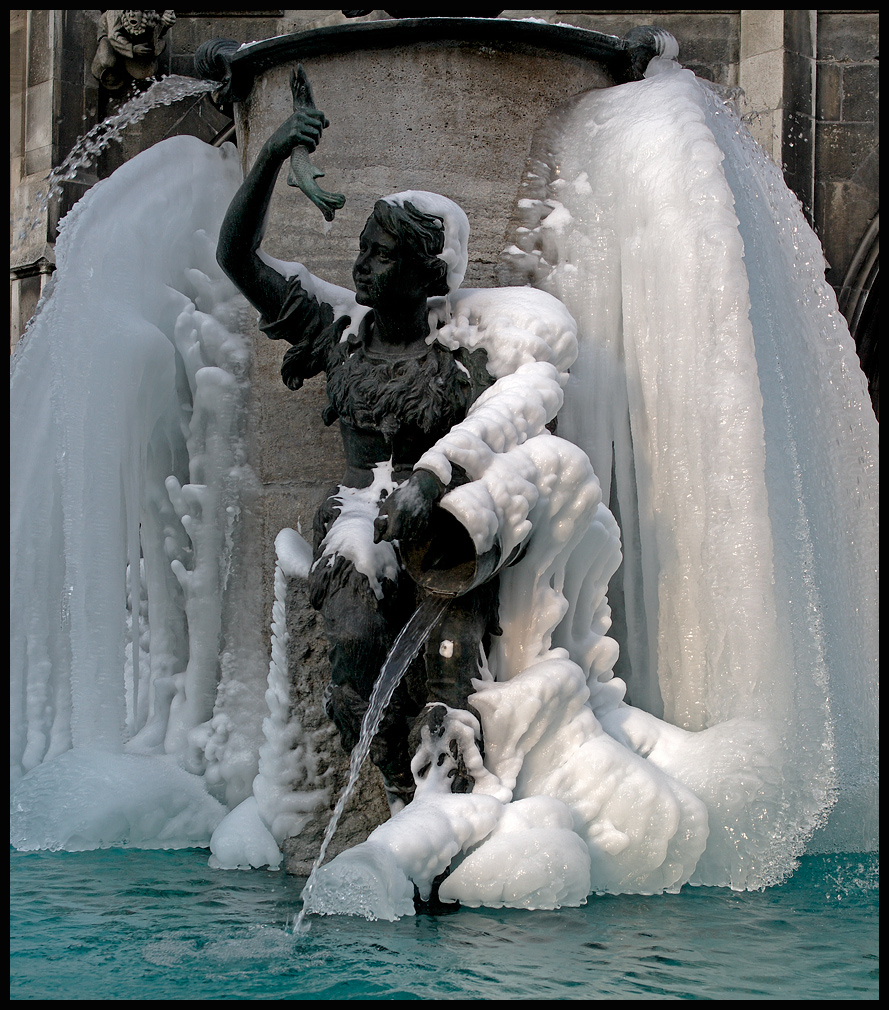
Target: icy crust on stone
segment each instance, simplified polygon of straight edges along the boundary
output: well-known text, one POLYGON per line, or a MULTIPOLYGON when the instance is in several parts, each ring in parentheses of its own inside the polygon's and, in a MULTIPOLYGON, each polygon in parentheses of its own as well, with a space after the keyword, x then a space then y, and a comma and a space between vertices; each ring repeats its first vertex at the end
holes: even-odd
POLYGON ((275 541, 275 550, 277 563, 280 568, 282 576, 289 578, 307 578, 312 564, 312 548, 297 530, 287 529, 280 531, 275 541))
POLYGON ((574 820, 569 808, 556 799, 546 796, 532 796, 509 804, 488 837, 460 861, 441 885, 439 895, 442 901, 458 901, 470 907, 499 907, 545 909, 583 905, 590 891, 590 857, 588 849, 574 829, 574 820))

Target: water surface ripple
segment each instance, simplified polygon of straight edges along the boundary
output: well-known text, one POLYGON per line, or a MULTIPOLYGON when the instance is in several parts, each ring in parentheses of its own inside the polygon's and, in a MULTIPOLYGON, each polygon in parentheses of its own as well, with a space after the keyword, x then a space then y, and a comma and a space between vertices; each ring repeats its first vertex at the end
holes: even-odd
POLYGON ((274 871, 211 871, 204 850, 152 851, 103 850, 79 853, 11 853, 11 999, 252 999, 379 1000, 548 999, 878 999, 878 863, 875 855, 805 857, 797 874, 782 886, 758 893, 687 887, 679 895, 592 897, 585 907, 548 911, 467 909, 442 917, 417 916, 390 923, 347 917, 312 917, 307 931, 297 938, 288 930, 305 881, 274 871))

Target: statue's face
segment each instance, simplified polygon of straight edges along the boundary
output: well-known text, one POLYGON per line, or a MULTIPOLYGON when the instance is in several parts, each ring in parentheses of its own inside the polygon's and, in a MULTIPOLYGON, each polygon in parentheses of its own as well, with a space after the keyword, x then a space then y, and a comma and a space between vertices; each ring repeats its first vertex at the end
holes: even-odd
POLYGON ((370 217, 360 237, 359 254, 353 268, 353 276, 358 304, 374 307, 383 307, 390 304, 394 307, 406 300, 413 300, 420 296, 425 297, 425 283, 420 266, 413 257, 405 253, 396 237, 380 227, 375 218, 370 217))

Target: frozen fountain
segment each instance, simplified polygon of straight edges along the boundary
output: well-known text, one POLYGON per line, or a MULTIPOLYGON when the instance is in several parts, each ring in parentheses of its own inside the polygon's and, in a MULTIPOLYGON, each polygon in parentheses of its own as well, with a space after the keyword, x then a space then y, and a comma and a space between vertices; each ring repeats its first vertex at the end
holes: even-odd
MULTIPOLYGON (((280 865, 282 845, 328 811, 323 751, 291 703, 284 610, 286 583, 307 571, 307 546, 293 525, 307 505, 259 488, 277 481, 258 429, 293 430, 292 400, 257 401, 271 352, 250 339, 253 314, 214 261, 220 221, 257 146, 287 111, 291 63, 301 58, 332 125, 316 158, 349 200, 332 228, 293 198, 275 233, 286 268, 346 306, 345 273, 370 197, 406 187, 453 191, 483 162, 510 179, 488 178, 468 200, 471 256, 500 265, 500 283, 533 285, 505 299, 476 265, 439 339, 485 347, 498 382, 521 368, 552 371, 540 419, 507 438, 501 481, 528 479, 540 496, 526 520, 534 530, 520 564, 504 570, 500 601, 504 633, 482 672, 473 701, 485 724, 485 773, 472 795, 452 795, 430 780, 404 810, 324 868, 312 908, 390 918, 413 912, 412 893, 451 866, 441 897, 471 905, 546 907, 582 903, 590 892, 658 893, 692 883, 756 889, 785 879, 804 851, 867 851, 877 848, 876 424, 852 343, 824 277, 822 251, 782 180, 717 93, 654 49, 579 31, 517 22, 504 65, 524 54, 497 105, 522 108, 495 142, 515 153, 493 158, 465 117, 434 125, 402 91, 379 129, 381 147, 400 137, 394 163, 369 156, 363 91, 400 71, 368 43, 409 29, 382 22, 256 44, 230 60, 241 152, 180 137, 153 147, 91 190, 65 219, 58 242, 58 274, 14 357, 12 376, 11 842, 17 849, 210 846, 219 867, 280 865), (542 429, 564 395, 557 432, 584 452, 561 456, 542 429), (531 61, 549 89, 531 104, 515 92, 531 61), (275 581, 270 661, 263 598, 275 581), (327 285, 290 260, 299 258, 343 288, 327 285), (276 542, 274 570, 256 560, 276 542)), ((479 91, 470 53, 455 82, 434 63, 441 39, 416 38, 426 68, 422 88, 453 88, 455 108, 479 91)))

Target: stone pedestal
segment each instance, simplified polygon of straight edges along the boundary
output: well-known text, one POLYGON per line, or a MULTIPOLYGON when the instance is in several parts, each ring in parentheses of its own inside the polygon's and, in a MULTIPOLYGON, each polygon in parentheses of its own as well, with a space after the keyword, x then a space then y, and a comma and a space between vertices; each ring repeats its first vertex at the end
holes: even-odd
MULTIPOLYGON (((326 766, 323 776, 329 799, 297 836, 286 840, 284 847, 285 867, 288 873, 308 877, 319 851, 334 808, 346 785, 349 775, 349 758, 342 750, 336 729, 324 711, 323 696, 329 677, 327 662, 327 642, 324 635, 322 618, 308 605, 306 581, 301 578, 290 578, 288 582, 286 596, 286 625, 289 642, 288 655, 291 688, 290 699, 293 710, 297 712, 303 731, 305 745, 311 747, 320 762, 326 766)), ((327 852, 327 859, 365 840, 369 833, 390 815, 380 774, 368 759, 327 852)))

